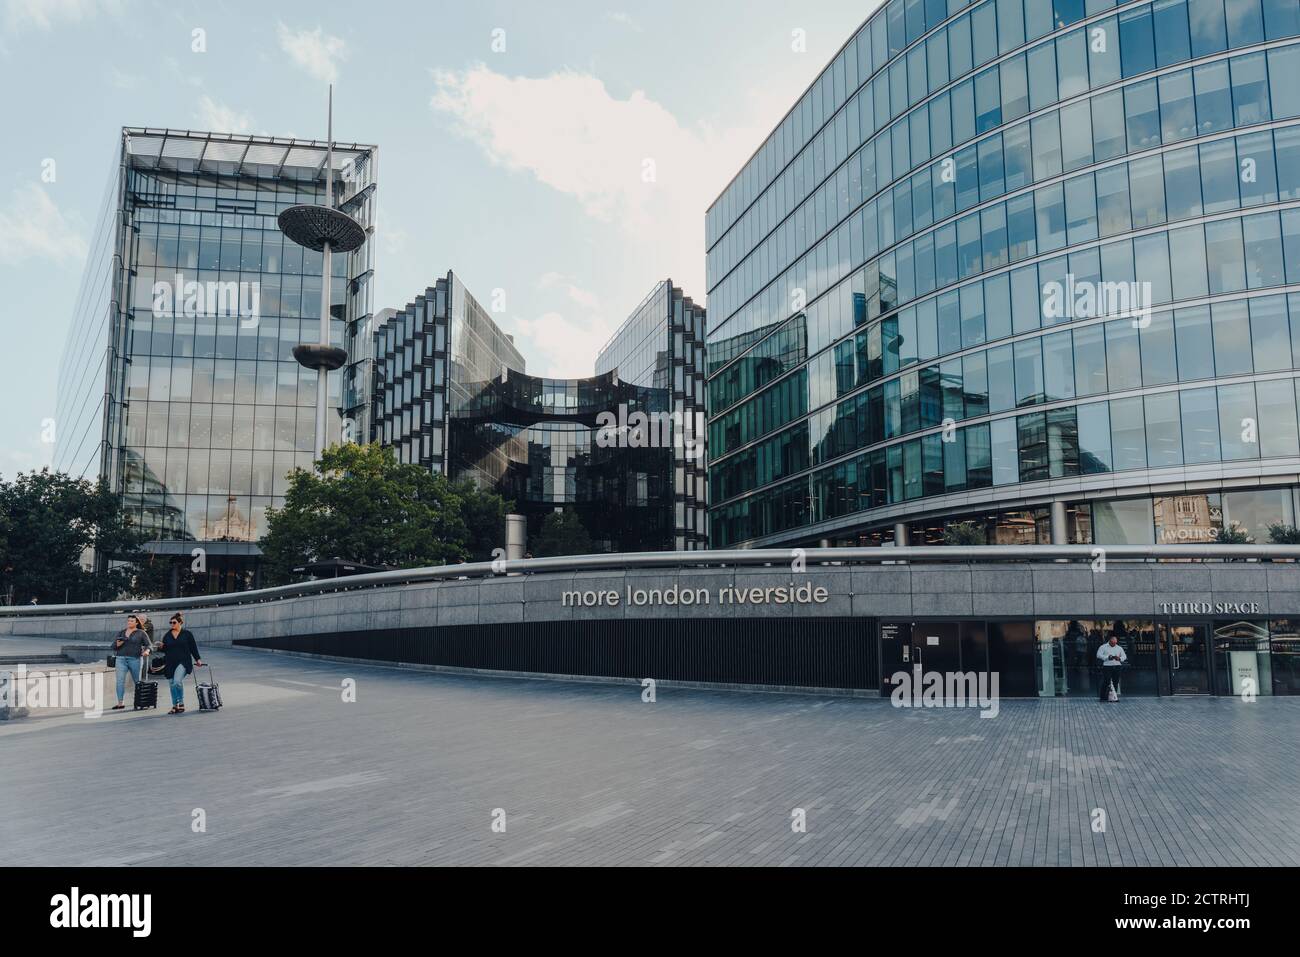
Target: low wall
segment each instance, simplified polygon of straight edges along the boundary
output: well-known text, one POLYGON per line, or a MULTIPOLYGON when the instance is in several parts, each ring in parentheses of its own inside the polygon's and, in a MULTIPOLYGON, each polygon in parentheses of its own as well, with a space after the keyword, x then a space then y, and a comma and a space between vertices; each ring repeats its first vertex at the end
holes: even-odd
MULTIPOLYGON (((1171 562, 1110 560, 1102 570, 1083 560, 1088 548, 1041 548, 1042 554, 1070 554, 1074 562, 921 562, 890 564, 876 548, 872 564, 815 564, 813 555, 854 557, 865 550, 809 550, 807 570, 791 571, 787 552, 771 553, 773 564, 731 565, 736 553, 677 553, 677 561, 699 563, 683 567, 581 567, 595 556, 579 557, 568 570, 560 559, 512 565, 539 569, 531 574, 495 574, 485 565, 376 576, 308 585, 313 594, 281 589, 222 596, 214 606, 186 608, 186 622, 201 647, 239 644, 302 653, 452 668, 635 678, 648 675, 682 681, 858 689, 879 687, 878 620, 939 618, 1155 618, 1195 613, 1260 617, 1300 615, 1300 565, 1290 561, 1300 549, 1276 549, 1275 560, 1171 562)), ((0 614, 0 634, 37 636, 77 645, 108 644, 130 606, 97 607, 93 613, 23 609, 0 614)), ((156 622, 185 602, 146 602, 156 622)), ((892 554, 929 556, 938 549, 898 549, 892 554)), ((1147 551, 1161 557, 1181 553, 1167 546, 1147 551)), ((759 561, 769 553, 747 553, 746 561, 759 561)), ((1265 555, 1256 548, 1228 554, 1265 555)))

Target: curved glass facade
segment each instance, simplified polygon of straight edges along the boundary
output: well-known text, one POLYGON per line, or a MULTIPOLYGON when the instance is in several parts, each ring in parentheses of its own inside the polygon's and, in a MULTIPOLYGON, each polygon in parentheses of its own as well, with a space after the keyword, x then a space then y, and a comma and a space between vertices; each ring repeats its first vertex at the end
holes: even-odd
POLYGON ((1146 503, 1146 534, 1163 541, 1154 513, 1165 496, 1295 484, 1300 470, 1296 370, 1300 370, 1300 90, 1300 6, 1292 0, 980 0, 891 0, 852 38, 708 212, 710 483, 712 545, 880 540, 882 530, 918 519, 931 531, 948 518, 980 518, 1028 509, 1012 526, 1065 540, 1103 540, 1123 499, 1146 503), (1034 515, 1059 502, 1055 529, 1034 515))

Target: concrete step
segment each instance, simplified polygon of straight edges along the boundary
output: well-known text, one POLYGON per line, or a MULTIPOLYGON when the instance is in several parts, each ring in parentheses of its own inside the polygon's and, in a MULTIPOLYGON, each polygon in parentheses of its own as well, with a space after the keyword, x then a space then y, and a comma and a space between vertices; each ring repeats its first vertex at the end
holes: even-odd
POLYGON ((0 666, 24 664, 30 665, 67 664, 74 663, 73 659, 64 654, 47 654, 15 655, 0 655, 0 666))

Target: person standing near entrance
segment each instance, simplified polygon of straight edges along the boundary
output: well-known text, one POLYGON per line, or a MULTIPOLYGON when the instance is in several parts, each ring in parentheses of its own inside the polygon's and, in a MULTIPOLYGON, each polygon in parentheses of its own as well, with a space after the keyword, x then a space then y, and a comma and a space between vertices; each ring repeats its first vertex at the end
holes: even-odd
POLYGON ((173 706, 169 714, 184 714, 184 678, 193 670, 194 666, 202 664, 193 634, 183 627, 184 623, 183 617, 179 612, 170 617, 170 630, 164 633, 161 646, 164 657, 164 673, 169 680, 173 706))
POLYGON ((1099 700, 1107 702, 1109 687, 1113 682, 1116 695, 1120 693, 1120 673, 1119 669, 1127 660, 1126 652, 1118 643, 1116 635, 1112 634, 1107 642, 1101 645, 1095 654, 1101 665, 1101 675, 1099 700))

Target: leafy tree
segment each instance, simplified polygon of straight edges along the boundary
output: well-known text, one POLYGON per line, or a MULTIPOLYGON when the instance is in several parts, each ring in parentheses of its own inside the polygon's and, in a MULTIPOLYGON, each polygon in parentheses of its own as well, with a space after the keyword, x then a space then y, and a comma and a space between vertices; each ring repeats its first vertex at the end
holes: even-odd
POLYGON ((392 451, 377 444, 361 445, 350 443, 328 447, 310 471, 298 469, 291 474, 283 508, 267 510, 268 533, 261 543, 267 577, 272 583, 292 580, 295 565, 336 557, 364 564, 406 568, 447 563, 463 557, 492 538, 485 526, 497 509, 503 510, 506 504, 488 493, 474 492, 418 465, 398 463, 392 451), (474 527, 466 520, 467 501, 474 527))
POLYGON ((1254 540, 1238 523, 1234 522, 1218 530, 1214 540, 1216 544, 1238 545, 1253 544, 1254 540))
POLYGON ((565 555, 590 554, 593 549, 592 539, 576 512, 570 508, 566 508, 561 512, 552 512, 545 517, 539 534, 532 544, 532 553, 538 557, 565 555))
POLYGON ((465 545, 466 558, 470 561, 491 561, 493 549, 504 548, 505 518, 514 506, 497 493, 482 489, 467 479, 454 484, 453 489, 462 502, 461 514, 467 528, 468 536, 465 545))
POLYGON ((42 604, 112 600, 130 589, 138 563, 147 558, 140 550, 143 537, 125 521, 118 497, 102 481, 95 483, 46 469, 18 474, 12 482, 0 481, 0 596, 17 604, 29 604, 34 597, 42 604))
POLYGON ((983 526, 970 520, 948 524, 944 530, 944 545, 959 546, 982 545, 986 544, 986 535, 983 526))
POLYGON ((1272 523, 1268 527, 1270 542, 1274 544, 1300 544, 1300 529, 1285 523, 1272 523))

